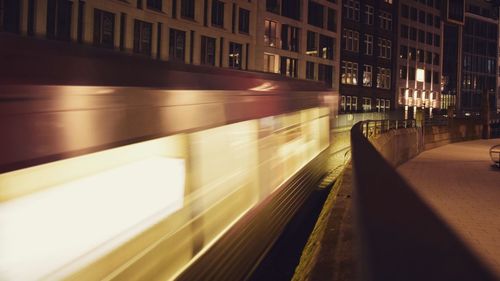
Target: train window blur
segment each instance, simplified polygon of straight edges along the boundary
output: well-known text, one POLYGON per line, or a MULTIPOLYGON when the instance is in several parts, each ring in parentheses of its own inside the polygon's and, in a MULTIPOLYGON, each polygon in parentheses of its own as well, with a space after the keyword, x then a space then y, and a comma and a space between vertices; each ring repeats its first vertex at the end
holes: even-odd
POLYGON ((174 278, 246 213, 284 185, 286 181, 329 146, 329 109, 313 108, 226 125, 200 131, 160 138, 5 173, 0 175, 0 279, 21 280, 74 278, 83 280, 115 278, 122 279, 148 279, 155 277, 167 280, 174 278), (144 264, 153 265, 153 269, 144 264))

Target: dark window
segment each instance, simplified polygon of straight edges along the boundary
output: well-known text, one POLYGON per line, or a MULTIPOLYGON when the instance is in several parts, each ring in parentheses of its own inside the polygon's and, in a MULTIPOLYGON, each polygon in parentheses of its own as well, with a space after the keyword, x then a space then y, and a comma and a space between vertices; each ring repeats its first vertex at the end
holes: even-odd
POLYGON ((424 11, 419 11, 419 22, 425 24, 426 20, 426 15, 424 11))
POLYGON ((425 82, 427 83, 431 83, 431 81, 432 71, 428 70, 425 70, 425 82))
POLYGON ((184 31, 173 29, 171 27, 169 37, 169 54, 170 60, 174 61, 185 62, 185 51, 186 45, 185 47, 186 37, 186 32, 184 31))
POLYGON ((425 43, 425 32, 423 30, 419 30, 418 33, 418 38, 419 36, 418 41, 421 43, 425 43))
POLYGON ((448 13, 449 19, 455 20, 461 22, 463 22, 464 12, 464 1, 462 0, 451 0, 446 2, 448 2, 448 13))
POLYGON ((407 59, 408 55, 408 50, 407 46, 401 45, 400 48, 400 58, 405 59, 407 59))
POLYGON ((402 12, 402 17, 404 18, 408 18, 409 16, 409 7, 407 5, 403 4, 401 10, 402 8, 401 14, 402 12))
POLYGON ((21 5, 20 7, 21 1, 19 0, 4 0, 0 2, 0 31, 4 30, 9 32, 20 33, 20 11, 21 5))
POLYGON ((162 0, 147 0, 147 8, 149 9, 161 11, 162 9, 162 0))
POLYGON ((434 37, 434 45, 438 47, 440 46, 440 36, 437 34, 435 34, 434 37))
POLYGON ((177 16, 177 0, 172 0, 172 18, 176 18, 177 16))
POLYGON ((333 60, 333 58, 334 50, 333 50, 335 43, 334 38, 320 34, 319 39, 319 56, 325 59, 333 60))
POLYGON ((336 31, 337 25, 337 23, 336 10, 332 9, 329 8, 328 11, 327 28, 328 30, 332 31, 336 31))
POLYGON ((435 16, 434 23, 434 24, 436 28, 440 28, 441 21, 439 16, 435 16))
POLYGON ((161 59, 161 54, 162 32, 162 23, 158 22, 157 25, 157 44, 156 48, 157 52, 156 53, 157 59, 161 59))
POLYGON ((408 55, 410 60, 415 61, 416 59, 416 49, 414 48, 409 48, 409 52, 408 55))
POLYGON ((240 69, 242 68, 242 62, 241 64, 242 58, 242 53, 243 55, 242 48, 242 44, 235 43, 230 41, 229 46, 229 65, 227 65, 231 68, 240 69))
POLYGON ((427 14, 427 19, 426 21, 427 25, 432 26, 434 25, 433 20, 434 18, 432 14, 427 14))
POLYGON ((407 77, 407 66, 403 65, 401 67, 400 65, 399 78, 402 79, 406 79, 407 77))
POLYGON ((214 66, 215 64, 216 41, 216 39, 211 37, 201 36, 201 64, 214 66))
POLYGON ((306 54, 316 56, 318 55, 317 45, 316 40, 316 33, 311 31, 308 31, 307 34, 307 47, 306 54))
POLYGON ((250 11, 240 8, 239 11, 239 32, 248 34, 249 33, 250 17, 250 11))
POLYGON ((426 35, 426 44, 432 45, 433 39, 433 34, 429 32, 427 32, 426 35))
POLYGON ((280 14, 280 7, 279 5, 280 1, 278 0, 266 0, 266 10, 273 13, 280 14))
POLYGON ((70 40, 71 22, 72 8, 72 1, 64 0, 49 0, 47 3, 47 37, 53 39, 63 40, 68 41, 70 40))
MULTIPOLYGON (((34 35, 35 19, 35 0, 28 0, 28 14, 27 33, 29 35, 34 35)), ((0 0, 0 6, 2 1, 0 0)))
POLYGON ((212 25, 215 26, 219 27, 223 27, 224 23, 224 3, 218 0, 213 0, 212 3, 212 25))
POLYGON ((319 64, 318 67, 318 79, 319 81, 323 81, 327 87, 328 85, 331 89, 332 85, 333 67, 330 65, 319 64))
POLYGON ((323 21, 324 23, 323 14, 323 6, 315 2, 311 1, 309 1, 308 8, 308 24, 310 24, 317 27, 323 28, 323 21))
POLYGON ((411 80, 415 80, 415 68, 413 67, 409 67, 408 75, 408 79, 411 80))
POLYGON ((297 77, 297 59, 290 58, 288 57, 282 56, 280 59, 280 71, 281 75, 284 75, 290 77, 297 77))
POLYGON ((435 53, 433 59, 433 64, 435 65, 439 65, 440 61, 440 59, 439 54, 435 53))
POLYGON ((404 38, 408 38, 409 36, 408 31, 409 33, 409 27, 405 25, 401 25, 401 37, 404 38))
POLYGON ((432 64, 432 52, 427 51, 426 54, 426 63, 428 64, 432 64))
POLYGON ((306 79, 314 80, 315 78, 315 66, 314 62, 307 61, 306 64, 306 79))
POLYGON ((283 16, 297 20, 300 20, 301 9, 300 4, 301 4, 301 0, 284 0, 286 1, 282 1, 282 12, 281 10, 282 16, 283 16))
POLYGON ((433 72, 433 84, 438 84, 441 82, 440 79, 441 81, 440 77, 439 72, 433 72))
POLYGON ((114 48, 114 27, 115 15, 112 13, 104 11, 98 9, 94 9, 94 28, 93 41, 94 45, 109 48, 114 48))
POLYGON ((412 20, 416 21, 417 19, 417 9, 412 7, 410 10, 410 16, 411 20, 412 20))
POLYGON ((434 2, 435 5, 436 10, 437 9, 441 9, 441 0, 435 0, 435 4, 434 2))
POLYGON ((84 16, 85 4, 85 2, 81 0, 79 0, 78 3, 78 9, 77 28, 77 42, 79 43, 83 43, 84 16))
POLYGON ((287 50, 298 52, 299 40, 299 29, 295 27, 284 24, 282 26, 281 36, 282 42, 282 49, 287 50))
POLYGON ((418 61, 422 63, 424 62, 425 58, 425 52, 422 50, 420 49, 417 51, 418 55, 418 61))
POLYGON ((143 1, 141 0, 137 0, 137 3, 136 4, 138 9, 143 9, 143 1))
POLYGON ((126 25, 126 15, 125 13, 121 13, 120 20, 120 50, 123 51, 125 50, 125 43, 126 25))
POLYGON ((411 27, 410 30, 410 36, 409 36, 411 40, 415 41, 417 40, 416 36, 417 38, 417 32, 416 28, 411 27))
POLYGON ((138 20, 135 20, 134 23, 134 50, 133 48, 134 53, 149 55, 151 54, 152 38, 152 24, 150 23, 138 20))
POLYGON ((192 19, 194 19, 195 3, 195 1, 193 0, 182 0, 181 3, 181 17, 192 19))

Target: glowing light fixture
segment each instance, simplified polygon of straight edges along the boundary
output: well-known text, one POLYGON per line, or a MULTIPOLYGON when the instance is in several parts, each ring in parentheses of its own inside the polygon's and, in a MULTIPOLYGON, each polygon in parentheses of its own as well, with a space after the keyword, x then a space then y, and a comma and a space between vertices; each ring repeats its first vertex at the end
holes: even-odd
POLYGON ((424 69, 417 69, 416 76, 416 80, 419 82, 424 82, 425 78, 425 73, 424 69))

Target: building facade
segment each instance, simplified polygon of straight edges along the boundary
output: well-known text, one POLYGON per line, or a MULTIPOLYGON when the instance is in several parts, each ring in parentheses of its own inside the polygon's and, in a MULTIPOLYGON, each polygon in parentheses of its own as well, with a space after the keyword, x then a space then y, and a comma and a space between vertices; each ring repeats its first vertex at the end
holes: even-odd
POLYGON ((490 111, 496 112, 497 73, 498 51, 498 10, 493 8, 491 4, 481 1, 466 1, 465 18, 465 23, 463 27, 462 54, 462 58, 463 64, 461 76, 461 87, 458 108, 461 112, 467 115, 479 115, 482 110, 482 103, 486 102, 485 95, 488 96, 489 107, 490 111))
POLYGON ((276 73, 295 78, 322 81, 334 90, 338 89, 338 63, 339 51, 337 47, 339 25, 336 20, 340 13, 335 0, 183 0, 23 0, 0 0, 0 30, 31 36, 84 44, 173 62, 276 73))
POLYGON ((411 117, 416 113, 417 108, 425 108, 428 115, 432 115, 434 111, 440 107, 441 97, 441 82, 443 50, 442 40, 443 36, 443 24, 441 18, 441 14, 443 6, 441 0, 401 0, 399 4, 398 42, 397 77, 397 107, 402 108, 406 118, 411 117))
POLYGON ((340 112, 383 112, 391 110, 394 106, 395 89, 394 74, 396 56, 393 50, 397 43, 395 34, 397 19, 397 2, 390 0, 379 1, 365 0, 346 0, 342 2, 343 7, 342 14, 342 27, 341 56, 340 91, 341 97, 340 112))
POLYGON ((257 69, 274 73, 278 73, 297 78, 322 81, 334 90, 338 90, 338 79, 337 81, 339 51, 337 47, 339 27, 338 18, 339 14, 337 0, 317 0, 313 1, 295 0, 266 0, 264 5, 259 6, 257 29, 257 57, 256 61, 257 69))

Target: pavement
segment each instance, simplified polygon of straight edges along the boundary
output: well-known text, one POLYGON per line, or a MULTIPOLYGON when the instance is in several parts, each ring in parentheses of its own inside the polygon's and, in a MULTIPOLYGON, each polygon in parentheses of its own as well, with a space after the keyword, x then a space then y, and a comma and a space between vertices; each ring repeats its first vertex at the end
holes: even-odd
POLYGON ((398 167, 397 171, 411 184, 414 189, 433 210, 443 219, 475 254, 500 277, 500 169, 493 167, 488 152, 490 147, 496 144, 500 144, 500 139, 491 139, 456 143, 443 146, 423 152, 418 156, 398 167))

